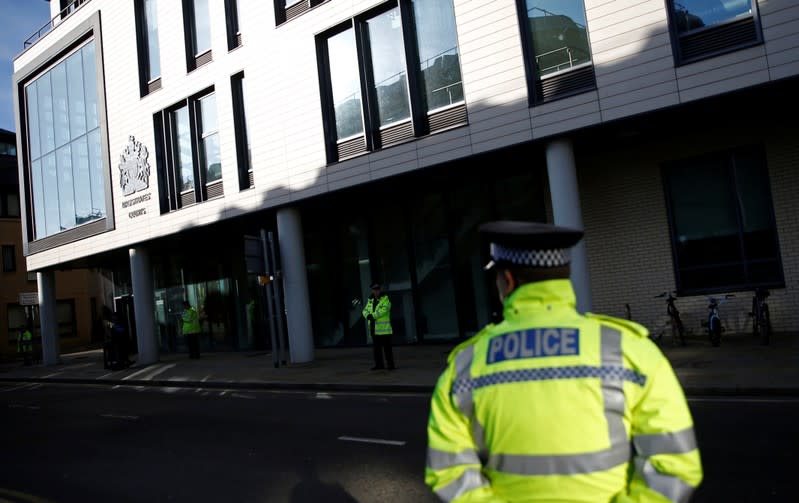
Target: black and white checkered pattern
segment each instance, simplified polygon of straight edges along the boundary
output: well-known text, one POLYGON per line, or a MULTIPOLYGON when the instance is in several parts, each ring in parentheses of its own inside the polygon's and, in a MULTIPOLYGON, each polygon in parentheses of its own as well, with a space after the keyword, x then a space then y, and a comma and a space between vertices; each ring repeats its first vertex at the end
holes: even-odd
POLYGON ((646 383, 647 377, 639 372, 619 366, 604 366, 574 366, 552 367, 533 369, 522 369, 498 372, 474 378, 457 379, 453 382, 452 394, 456 395, 464 393, 469 393, 479 388, 507 383, 552 380, 592 378, 614 381, 629 381, 643 387, 646 383))
POLYGON ((509 262, 516 265, 535 267, 556 267, 569 264, 570 260, 570 254, 568 249, 534 250, 507 247, 494 243, 490 243, 490 254, 494 262, 509 262))

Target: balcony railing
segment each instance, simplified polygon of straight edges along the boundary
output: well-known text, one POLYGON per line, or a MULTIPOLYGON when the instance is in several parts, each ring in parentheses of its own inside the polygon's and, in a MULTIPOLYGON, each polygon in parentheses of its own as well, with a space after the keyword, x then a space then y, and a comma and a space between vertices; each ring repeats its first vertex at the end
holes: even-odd
POLYGON ((23 48, 23 52, 40 40, 45 35, 52 30, 54 26, 71 15, 91 0, 72 0, 65 8, 61 10, 57 16, 51 19, 43 26, 24 41, 23 48))

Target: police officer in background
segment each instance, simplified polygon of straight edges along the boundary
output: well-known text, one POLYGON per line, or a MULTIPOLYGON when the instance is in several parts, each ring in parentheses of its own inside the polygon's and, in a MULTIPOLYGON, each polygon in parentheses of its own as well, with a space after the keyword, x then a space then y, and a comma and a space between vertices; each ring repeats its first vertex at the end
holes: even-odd
POLYGON ((366 319, 367 329, 373 340, 373 355, 375 364, 371 370, 384 369, 384 357, 389 370, 395 369, 392 345, 392 337, 393 331, 390 320, 391 302, 388 296, 383 292, 379 283, 371 283, 371 294, 362 312, 362 316, 366 319))
POLYGON ((199 314, 195 307, 191 305, 188 301, 184 300, 183 305, 184 310, 182 316, 182 332, 186 339, 189 351, 189 358, 196 359, 200 358, 199 337, 201 331, 200 318, 199 314))
POLYGON ((571 502, 687 502, 703 476, 691 415, 684 394, 668 360, 648 337, 647 328, 627 320, 576 311, 574 290, 570 281, 569 250, 582 238, 582 231, 533 222, 500 221, 483 224, 478 230, 490 243, 491 261, 485 269, 493 268, 505 319, 490 325, 454 349, 434 391, 428 425, 428 451, 425 481, 443 501, 464 502, 566 501, 571 502))

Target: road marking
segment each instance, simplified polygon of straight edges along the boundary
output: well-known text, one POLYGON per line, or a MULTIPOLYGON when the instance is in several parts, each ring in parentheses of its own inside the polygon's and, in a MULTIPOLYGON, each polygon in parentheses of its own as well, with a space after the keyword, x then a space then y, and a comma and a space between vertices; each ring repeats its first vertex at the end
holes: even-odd
POLYGON ((28 383, 2 390, 3 392, 7 392, 14 391, 27 388, 33 388, 38 387, 41 385, 38 383, 28 383))
POLYGON ((45 499, 32 494, 22 492, 4 488, 0 488, 0 501, 4 502, 7 501, 14 501, 36 503, 50 503, 50 500, 45 499), (12 500, 7 500, 2 497, 8 497, 12 500))
POLYGON ((151 368, 149 367, 133 373, 127 376, 123 377, 123 380, 129 380, 141 374, 148 373, 140 378, 143 380, 150 380, 154 377, 177 365, 173 363, 171 364, 166 364, 160 367, 156 366, 151 368))
POLYGON ((406 441, 400 441, 368 438, 356 437, 342 436, 337 439, 344 441, 348 441, 379 444, 401 446, 405 445, 406 441))
POLYGON ((100 414, 101 416, 102 417, 118 419, 135 420, 137 420, 140 416, 112 414, 109 413, 105 414, 100 414))
POLYGON ((315 396, 315 398, 320 399, 332 399, 332 397, 329 393, 323 392, 317 392, 315 396))
POLYGON ((256 397, 254 396, 237 393, 233 392, 235 393, 231 393, 231 396, 238 398, 249 399, 255 399, 256 397))
POLYGON ((27 405, 17 404, 9 404, 9 408, 24 408, 34 410, 38 410, 41 408, 38 406, 27 405))
POLYGON ((63 372, 62 370, 61 372, 55 372, 57 373, 48 374, 41 377, 43 378, 49 378, 57 376, 62 374, 63 372))
POLYGON ((690 397, 686 400, 690 402, 719 402, 742 403, 776 403, 799 402, 799 398, 794 397, 774 398, 770 398, 762 397, 764 398, 753 397, 749 398, 737 397, 690 397))

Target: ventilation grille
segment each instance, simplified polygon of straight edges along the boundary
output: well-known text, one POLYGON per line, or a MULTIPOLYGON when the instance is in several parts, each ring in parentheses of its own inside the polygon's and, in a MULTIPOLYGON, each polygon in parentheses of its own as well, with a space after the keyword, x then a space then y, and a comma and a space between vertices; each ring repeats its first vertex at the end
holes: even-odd
POLYGON ((405 141, 414 137, 413 127, 411 121, 408 121, 390 126, 380 130, 379 134, 380 138, 380 145, 385 146, 405 141))
POLYGON ((286 21, 290 20, 309 10, 310 8, 310 3, 308 0, 304 0, 293 5, 287 8, 285 13, 285 17, 286 21))
POLYGON ((52 236, 29 242, 28 245, 28 253, 31 254, 46 250, 102 233, 107 231, 107 219, 104 218, 99 220, 79 226, 52 236))
POLYGON ((253 187, 254 185, 254 177, 253 172, 251 169, 248 173, 248 187, 253 187))
POLYGON ((366 151, 365 137, 361 136, 337 144, 337 152, 338 160, 340 160, 360 154, 366 151))
POLYGON ((219 181, 212 184, 207 185, 206 188, 207 199, 210 199, 223 196, 224 194, 223 185, 223 181, 219 181))
POLYGON ((442 130, 457 126, 464 125, 468 123, 466 108, 465 103, 457 106, 451 107, 441 111, 434 112, 428 115, 428 127, 430 132, 433 132, 442 130))
POLYGON ((147 86, 147 94, 149 94, 162 88, 162 82, 160 77, 157 78, 149 82, 147 86))
POLYGON ((195 57, 195 68, 199 67, 212 61, 212 50, 209 50, 195 57))
POLYGON ((731 50, 740 48, 742 46, 757 43, 760 39, 754 18, 747 18, 741 20, 715 27, 708 28, 700 32, 680 37, 680 46, 681 62, 695 60, 731 50))
POLYGON ((185 207, 191 205, 195 203, 195 193, 194 190, 180 194, 180 208, 185 207))
POLYGON ((594 89, 596 88, 594 72, 592 64, 587 66, 539 80, 536 84, 536 96, 539 102, 543 102, 564 97, 594 89))
POLYGON ((239 31, 236 35, 235 40, 235 47, 240 47, 242 44, 242 35, 239 31))

